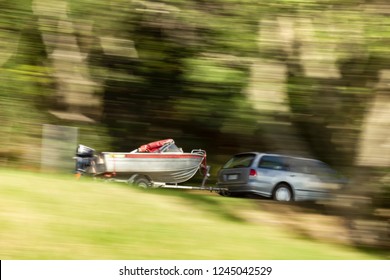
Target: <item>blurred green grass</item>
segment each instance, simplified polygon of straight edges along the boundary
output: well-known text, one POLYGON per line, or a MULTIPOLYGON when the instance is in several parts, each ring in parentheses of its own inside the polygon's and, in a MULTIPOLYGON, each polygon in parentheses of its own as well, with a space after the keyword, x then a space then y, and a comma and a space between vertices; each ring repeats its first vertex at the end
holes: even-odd
POLYGON ((183 190, 143 190, 122 183, 102 182, 83 177, 78 181, 71 175, 43 174, 2 169, 0 173, 0 259, 123 259, 134 260, 143 259, 204 260, 255 259, 379 259, 380 257, 363 252, 351 247, 308 240, 270 224, 265 225, 254 223, 242 218, 241 212, 257 211, 256 215, 262 215, 261 211, 255 208, 252 200, 227 198, 213 195, 208 192, 187 192, 183 190))

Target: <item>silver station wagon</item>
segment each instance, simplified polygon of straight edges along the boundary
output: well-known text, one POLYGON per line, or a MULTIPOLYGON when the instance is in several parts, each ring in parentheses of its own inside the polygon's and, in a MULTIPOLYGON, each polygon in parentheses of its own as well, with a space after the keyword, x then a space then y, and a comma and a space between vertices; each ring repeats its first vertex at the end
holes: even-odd
POLYGON ((226 189, 220 192, 221 195, 228 196, 233 196, 247 194, 253 194, 271 198, 278 201, 290 201, 317 200, 331 198, 332 194, 343 186, 347 181, 338 175, 337 172, 324 163, 318 160, 274 154, 270 154, 255 152, 247 152, 234 155, 218 172, 218 179, 217 186, 226 189))

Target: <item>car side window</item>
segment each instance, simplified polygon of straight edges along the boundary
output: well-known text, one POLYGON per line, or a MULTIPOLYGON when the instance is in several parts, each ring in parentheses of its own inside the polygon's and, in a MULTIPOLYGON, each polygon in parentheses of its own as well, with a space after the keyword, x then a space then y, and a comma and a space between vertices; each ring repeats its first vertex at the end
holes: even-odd
POLYGON ((260 161, 258 166, 259 168, 263 168, 277 170, 288 170, 288 166, 286 165, 281 157, 275 156, 263 156, 260 161))

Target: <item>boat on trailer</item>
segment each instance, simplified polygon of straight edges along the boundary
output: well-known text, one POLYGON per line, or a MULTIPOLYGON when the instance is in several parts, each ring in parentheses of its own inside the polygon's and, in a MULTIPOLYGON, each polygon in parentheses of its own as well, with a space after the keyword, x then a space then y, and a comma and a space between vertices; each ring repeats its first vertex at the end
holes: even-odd
POLYGON ((203 179, 201 189, 205 188, 204 184, 209 174, 209 168, 206 163, 206 151, 199 149, 194 149, 190 152, 184 152, 181 148, 177 147, 173 139, 165 139, 145 144, 130 152, 102 152, 96 155, 94 149, 83 145, 78 145, 76 152, 76 174, 87 174, 95 177, 117 181, 122 181, 145 187, 164 187, 179 188, 177 184, 185 182, 189 180, 199 171, 203 175, 203 179))

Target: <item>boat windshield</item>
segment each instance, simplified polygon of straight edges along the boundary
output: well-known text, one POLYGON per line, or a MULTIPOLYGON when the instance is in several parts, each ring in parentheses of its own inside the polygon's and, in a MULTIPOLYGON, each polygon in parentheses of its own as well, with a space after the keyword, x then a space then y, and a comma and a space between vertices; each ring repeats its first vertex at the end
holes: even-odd
POLYGON ((174 152, 179 153, 183 153, 183 150, 180 148, 175 145, 177 144, 172 143, 174 144, 169 145, 169 146, 161 152, 165 153, 169 153, 174 152))

